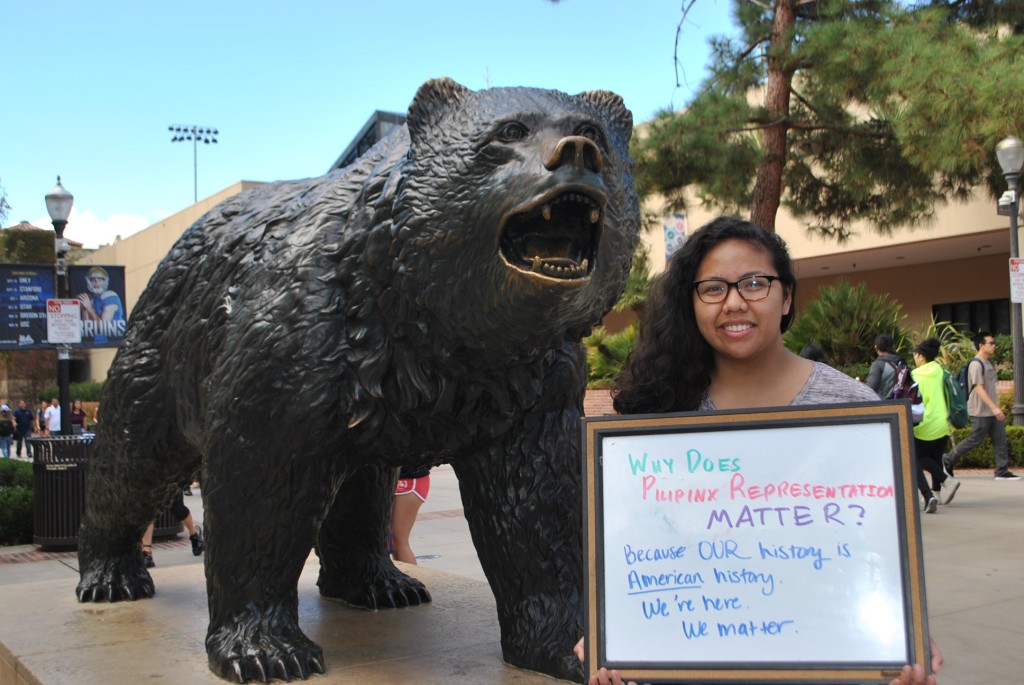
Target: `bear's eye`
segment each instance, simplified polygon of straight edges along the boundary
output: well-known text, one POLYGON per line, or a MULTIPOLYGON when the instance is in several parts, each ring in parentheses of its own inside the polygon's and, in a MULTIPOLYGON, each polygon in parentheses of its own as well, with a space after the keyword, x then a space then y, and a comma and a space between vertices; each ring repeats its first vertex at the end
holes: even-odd
POLYGON ((577 128, 575 133, 576 135, 585 137, 599 144, 604 140, 600 129, 596 126, 592 124, 583 124, 577 128))
POLYGON ((498 132, 498 138, 503 141, 515 141, 524 139, 528 135, 528 130, 526 126, 519 122, 510 122, 501 127, 498 132))

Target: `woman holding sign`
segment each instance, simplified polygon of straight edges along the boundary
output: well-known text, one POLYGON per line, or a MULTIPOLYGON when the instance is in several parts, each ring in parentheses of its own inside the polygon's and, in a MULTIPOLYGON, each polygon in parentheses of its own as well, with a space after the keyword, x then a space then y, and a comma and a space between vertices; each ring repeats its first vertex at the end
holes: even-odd
MULTIPOLYGON (((670 261, 666 272, 655 282, 644 310, 640 339, 614 389, 614 408, 621 414, 644 414, 700 410, 706 411, 879 400, 869 387, 826 365, 802 358, 786 349, 781 338, 794 319, 795 276, 784 240, 754 223, 726 216, 711 222, 692 235, 670 261)), ((892 685, 934 685, 938 681, 920 666, 906 667, 892 685)), ((602 670, 590 676, 591 685, 621 684, 618 672, 602 670)), ((937 672, 943 658, 932 644, 932 670, 937 672)), ((577 654, 582 658, 583 641, 577 647, 577 654)))

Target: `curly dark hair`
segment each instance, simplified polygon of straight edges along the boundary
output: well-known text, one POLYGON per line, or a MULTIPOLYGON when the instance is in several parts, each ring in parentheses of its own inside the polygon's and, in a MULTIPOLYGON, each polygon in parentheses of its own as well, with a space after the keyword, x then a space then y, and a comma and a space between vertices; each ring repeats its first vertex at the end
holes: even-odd
MULTIPOLYGON (((621 414, 656 413, 696 410, 709 386, 714 363, 713 350, 698 330, 693 301, 693 284, 704 257, 721 242, 733 239, 754 243, 769 253, 778 276, 795 302, 796 283, 788 250, 782 238, 751 222, 734 217, 721 217, 705 225, 688 238, 681 249, 670 260, 665 273, 654 283, 641 315, 639 341, 613 388, 614 408, 621 414)), ((795 306, 781 320, 780 331, 785 332, 793 322, 795 306)))

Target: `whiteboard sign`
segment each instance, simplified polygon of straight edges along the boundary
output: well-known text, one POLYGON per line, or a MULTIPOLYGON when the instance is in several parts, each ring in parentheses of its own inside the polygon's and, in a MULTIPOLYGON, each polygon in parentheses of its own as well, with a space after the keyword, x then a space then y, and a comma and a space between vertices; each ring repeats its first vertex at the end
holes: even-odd
POLYGON ((47 326, 47 342, 53 344, 73 344, 81 342, 81 308, 79 299, 48 299, 46 320, 47 326))
POLYGON ((617 668, 626 679, 648 682, 700 683, 727 682, 888 683, 906 663, 929 664, 922 560, 909 413, 905 403, 874 403, 676 415, 603 417, 584 420, 587 539, 586 669, 589 674, 599 667, 617 668))

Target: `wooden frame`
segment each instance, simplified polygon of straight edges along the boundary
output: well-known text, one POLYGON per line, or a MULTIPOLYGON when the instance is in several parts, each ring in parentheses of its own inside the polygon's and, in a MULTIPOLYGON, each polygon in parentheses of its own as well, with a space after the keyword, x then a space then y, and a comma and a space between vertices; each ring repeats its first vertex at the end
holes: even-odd
POLYGON ((688 683, 889 683, 906 663, 930 664, 930 656, 911 421, 907 403, 867 403, 650 416, 610 416, 583 420, 586 547, 585 669, 588 674, 601 667, 617 669, 627 681, 688 683))

